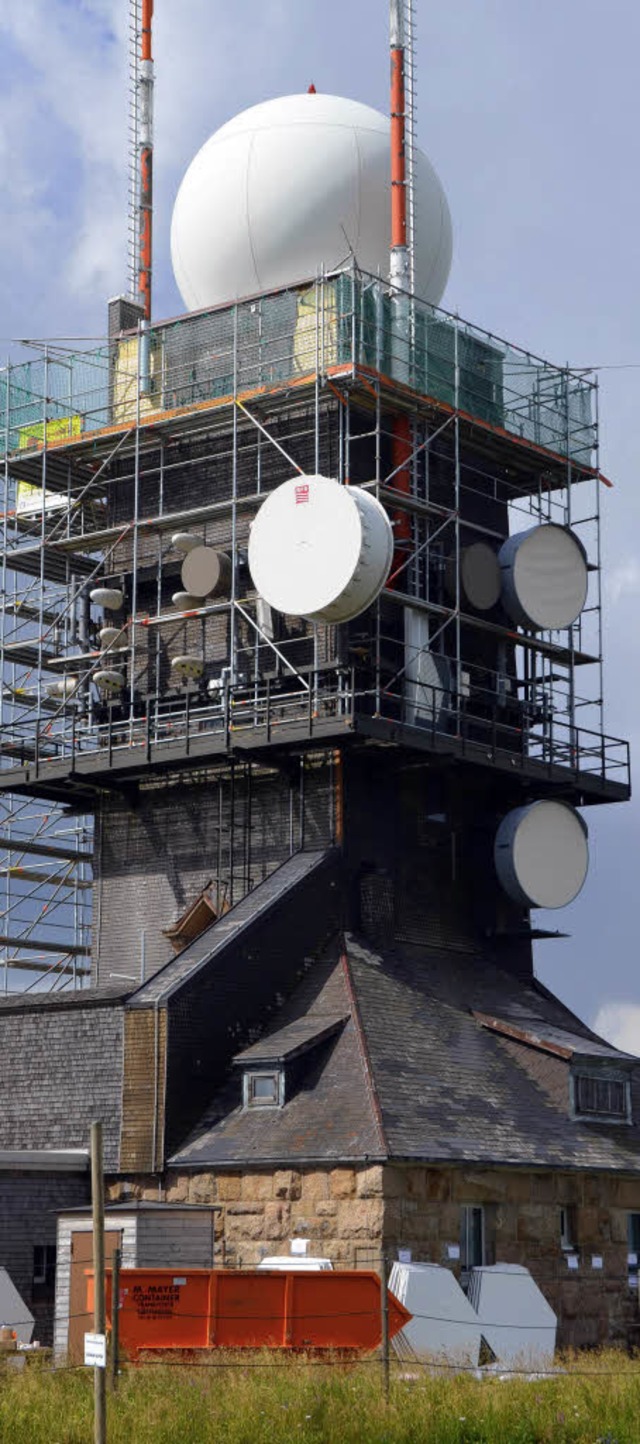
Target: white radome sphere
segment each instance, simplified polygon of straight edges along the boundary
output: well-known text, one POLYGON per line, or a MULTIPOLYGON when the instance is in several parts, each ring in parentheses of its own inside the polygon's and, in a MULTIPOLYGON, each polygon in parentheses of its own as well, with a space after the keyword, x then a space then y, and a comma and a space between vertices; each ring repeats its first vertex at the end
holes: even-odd
MULTIPOLYGON (((199 151, 183 178, 174 207, 171 234, 172 263, 177 284, 187 310, 218 306, 246 296, 314 279, 322 267, 329 272, 348 262, 352 251, 361 270, 388 277, 390 240, 390 122, 386 116, 358 102, 328 95, 302 94, 272 100, 246 110, 218 130, 199 151)), ((443 188, 426 155, 416 151, 416 234, 415 257, 416 295, 434 306, 440 302, 450 271, 452 248, 451 218, 443 188)))

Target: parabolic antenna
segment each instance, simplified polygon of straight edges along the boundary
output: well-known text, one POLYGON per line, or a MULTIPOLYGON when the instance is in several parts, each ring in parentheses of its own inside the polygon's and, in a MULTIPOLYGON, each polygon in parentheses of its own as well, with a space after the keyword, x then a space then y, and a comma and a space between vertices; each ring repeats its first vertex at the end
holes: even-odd
POLYGON ((502 820, 496 835, 494 853, 496 867, 502 886, 512 899, 528 907, 561 908, 572 902, 581 890, 587 875, 589 859, 587 826, 577 811, 566 804, 548 800, 541 800, 527 806, 513 810, 502 820))
POLYGON ((552 523, 538 526, 509 538, 500 549, 499 560, 502 573, 503 603, 513 621, 522 626, 535 630, 554 630, 570 626, 576 621, 586 602, 588 586, 588 571, 584 548, 573 532, 562 526, 552 523))
POLYGON ((298 476, 280 485, 265 500, 254 521, 250 535, 248 561, 252 578, 259 595, 280 613, 330 623, 344 622, 360 614, 373 602, 383 588, 391 566, 394 544, 392 526, 384 509, 371 493, 319 476, 298 476))
MULTIPOLYGON (((329 95, 303 94, 271 100, 242 112, 216 132, 199 151, 184 176, 175 202, 171 232, 171 253, 176 282, 187 310, 221 305, 246 296, 315 279, 322 268, 328 273, 348 264, 353 255, 362 271, 388 276, 391 235, 390 166, 390 121, 386 116, 359 102, 329 95)), ((451 266, 452 238, 450 211, 440 182, 426 155, 416 149, 415 180, 416 208, 415 287, 418 297, 437 306, 444 291, 451 266)))

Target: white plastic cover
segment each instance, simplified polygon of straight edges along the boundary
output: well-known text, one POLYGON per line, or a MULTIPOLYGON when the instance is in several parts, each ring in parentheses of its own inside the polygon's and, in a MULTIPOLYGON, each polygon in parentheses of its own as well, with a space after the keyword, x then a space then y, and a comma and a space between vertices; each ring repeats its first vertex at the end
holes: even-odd
POLYGON ((386 581, 393 556, 393 530, 385 510, 370 493, 320 476, 298 476, 280 485, 265 500, 251 527, 248 557, 253 584, 263 600, 283 614, 332 623, 344 622, 358 615, 377 598, 386 581))
POLYGON ((327 1258, 302 1255, 285 1255, 264 1257, 258 1265, 258 1269, 265 1270, 304 1272, 325 1271, 332 1270, 333 1266, 331 1260, 327 1258))
POLYGON ((404 718, 408 724, 426 727, 441 726, 443 717, 450 705, 449 685, 450 680, 448 659, 435 655, 429 648, 429 614, 408 606, 404 610, 405 651, 404 684, 405 705, 404 718))
POLYGON ((403 1358, 427 1359, 460 1366, 478 1366, 481 1332, 479 1320, 450 1269, 434 1264, 397 1263, 393 1264, 389 1280, 389 1290, 414 1316, 393 1340, 394 1349, 403 1358))
POLYGON ((570 626, 576 621, 586 602, 588 587, 588 570, 584 549, 578 538, 567 528, 551 523, 538 526, 509 538, 500 549, 499 558, 502 575, 503 603, 511 618, 519 625, 535 630, 554 630, 570 626))
POLYGON ((559 908, 568 905, 579 893, 585 881, 589 864, 588 833, 586 825, 576 810, 564 803, 541 799, 531 805, 512 810, 502 821, 496 835, 494 850, 495 864, 502 886, 514 900, 529 907, 559 908))
MULTIPOLYGON (((387 117, 360 102, 329 95, 301 94, 271 100, 242 112, 214 134, 197 154, 183 178, 175 204, 171 232, 171 253, 176 282, 188 310, 211 307, 266 290, 314 279, 323 267, 327 273, 342 267, 354 254, 360 269, 385 276, 389 273, 390 209, 389 187, 390 123, 387 117)), ((416 295, 438 305, 446 285, 451 264, 452 234, 448 205, 440 182, 425 154, 416 149, 416 295)))
POLYGON ((32 1314, 23 1301, 9 1274, 5 1268, 0 1267, 0 1325, 4 1325, 15 1331, 19 1343, 27 1344, 31 1342, 35 1320, 32 1314))
POLYGON ((469 1285, 469 1303, 473 1305, 480 1322, 482 1335, 500 1363, 506 1366, 534 1369, 546 1367, 553 1362, 556 1341, 557 1317, 527 1269, 515 1264, 497 1263, 496 1265, 472 1269, 469 1285))

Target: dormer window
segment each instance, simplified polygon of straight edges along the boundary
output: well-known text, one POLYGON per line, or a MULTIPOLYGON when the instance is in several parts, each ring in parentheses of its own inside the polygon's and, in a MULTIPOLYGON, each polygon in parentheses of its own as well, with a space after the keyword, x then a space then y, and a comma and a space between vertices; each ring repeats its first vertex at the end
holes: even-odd
POLYGON ((243 1075, 243 1103, 246 1108, 280 1108, 284 1102, 284 1075, 282 1070, 246 1070, 243 1075))
POLYGON ((573 1074, 572 1081, 573 1108, 574 1116, 585 1119, 627 1123, 631 1121, 630 1081, 622 1076, 596 1072, 592 1072, 581 1071, 573 1074))
POLYGON ((320 1055, 317 1051, 340 1033, 347 1020, 344 1015, 319 1014, 297 1018, 275 1032, 267 1035, 237 1054, 233 1061, 235 1069, 242 1070, 242 1101, 244 1109, 263 1108, 282 1108, 296 1094, 301 1078, 312 1063, 314 1052, 316 1066, 320 1055))

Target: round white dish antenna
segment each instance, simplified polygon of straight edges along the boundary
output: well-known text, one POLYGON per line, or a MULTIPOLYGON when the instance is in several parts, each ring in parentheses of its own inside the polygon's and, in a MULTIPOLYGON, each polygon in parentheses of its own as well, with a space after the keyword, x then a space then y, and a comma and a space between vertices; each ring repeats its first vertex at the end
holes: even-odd
POLYGON ((480 611, 487 611, 494 607, 499 600, 501 589, 501 577, 500 566, 496 552, 486 542, 476 542, 463 549, 460 562, 461 582, 465 597, 471 606, 480 611))
POLYGON ((505 608, 516 624, 535 630, 554 630, 568 627, 576 621, 586 602, 588 587, 588 573, 586 557, 582 544, 572 531, 554 523, 539 525, 509 538, 500 549, 499 560, 502 573, 502 597, 505 608))
POLYGON ((178 591, 172 595, 172 602, 178 612, 192 611, 199 609, 202 605, 202 598, 198 598, 184 591, 178 591))
POLYGON ((202 659, 196 656, 187 654, 174 656, 171 660, 171 666, 172 674, 180 681, 196 680, 202 677, 204 668, 202 659))
MULTIPOLYGON (((359 102, 330 95, 302 94, 274 99, 248 109, 224 125, 202 147, 184 175, 175 204, 171 230, 171 251, 175 279, 187 310, 218 306, 249 295, 289 286, 341 268, 354 256, 360 269, 387 277, 390 257, 390 122, 388 117, 359 102)), ((416 198, 415 286, 417 297, 437 306, 449 277, 452 252, 451 218, 443 188, 427 157, 416 148, 415 184, 416 198)))
POLYGON ((120 692, 124 684, 124 679, 122 674, 115 670, 105 669, 94 672, 94 681, 100 691, 107 696, 116 694, 120 692))
POLYGON ((182 531, 173 534, 171 538, 171 545, 173 549, 186 556, 192 550, 196 547, 203 545, 203 538, 195 533, 182 531))
POLYGON ((121 589, 98 586, 90 591, 90 600, 97 606, 107 610, 117 611, 122 607, 124 600, 124 595, 121 589))
POLYGON ((386 582, 393 556, 394 543, 392 526, 385 510, 371 494, 356 487, 347 487, 322 476, 298 476, 277 487, 265 500, 251 527, 248 558, 253 583, 262 598, 281 613, 327 623, 345 622, 360 614, 376 599, 386 582))
POLYGON ((570 805, 549 800, 540 800, 530 805, 513 810, 502 820, 496 835, 494 851, 495 864, 501 884, 511 898, 527 907, 560 908, 569 904, 579 895, 585 881, 589 865, 588 832, 582 817, 570 805))

